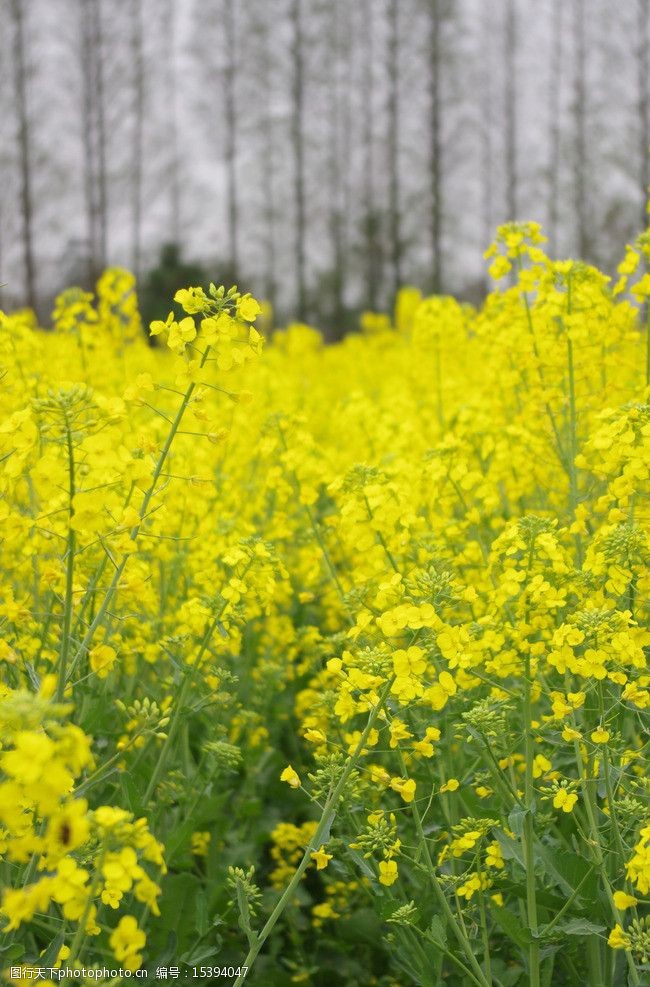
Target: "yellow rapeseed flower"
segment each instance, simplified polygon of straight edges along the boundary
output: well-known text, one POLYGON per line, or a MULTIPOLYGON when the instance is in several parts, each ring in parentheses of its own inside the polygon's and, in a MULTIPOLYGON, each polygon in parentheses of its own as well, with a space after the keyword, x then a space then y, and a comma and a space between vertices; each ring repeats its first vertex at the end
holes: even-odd
POLYGON ((299 788, 301 784, 300 778, 296 771, 289 764, 282 772, 280 776, 280 780, 286 782, 293 788, 299 788))
POLYGON ((319 849, 311 852, 310 856, 315 862, 318 870, 325 869, 332 858, 331 854, 326 853, 323 844, 319 849))

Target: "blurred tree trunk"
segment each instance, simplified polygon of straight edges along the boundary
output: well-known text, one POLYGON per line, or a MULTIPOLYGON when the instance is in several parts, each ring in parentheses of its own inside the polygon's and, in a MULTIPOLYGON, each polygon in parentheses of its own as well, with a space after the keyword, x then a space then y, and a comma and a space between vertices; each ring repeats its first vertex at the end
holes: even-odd
MULTIPOLYGON (((479 40, 481 51, 482 63, 480 77, 481 96, 480 101, 481 118, 479 122, 481 171, 482 250, 486 250, 494 236, 494 153, 493 138, 494 116, 493 101, 494 97, 493 84, 493 66, 490 56, 492 52, 489 42, 492 25, 492 11, 486 5, 482 12, 480 27, 481 36, 479 40)), ((491 280, 484 266, 484 284, 486 293, 490 290, 491 280)))
POLYGON ((343 298, 345 275, 344 219, 344 188, 348 180, 346 169, 341 167, 344 146, 342 81, 344 42, 349 35, 349 8, 339 0, 334 11, 328 13, 331 24, 327 80, 327 105, 329 196, 328 217, 332 256, 331 310, 329 314, 333 324, 329 327, 334 336, 340 336, 343 317, 343 298))
POLYGON ((504 94, 505 158, 506 199, 507 221, 512 222, 517 220, 518 198, 517 145, 517 85, 516 54, 517 34, 515 0, 507 0, 505 19, 504 48, 505 87, 504 94))
POLYGON ((181 187, 178 133, 177 74, 177 56, 176 43, 177 5, 175 0, 166 0, 166 7, 162 22, 167 25, 166 35, 168 42, 167 62, 165 77, 167 128, 168 132, 166 136, 169 146, 168 174, 169 192, 169 211, 170 233, 169 240, 180 247, 182 234, 181 219, 181 187))
POLYGON ((305 190, 304 129, 304 85, 302 0, 292 0, 290 16, 293 36, 292 53, 292 101, 291 138, 294 168, 295 224, 295 255, 297 310, 297 318, 303 322, 306 318, 306 213, 305 190))
POLYGON ((4 217, 3 202, 0 198, 0 309, 4 308, 3 295, 4 282, 3 277, 5 252, 4 239, 4 217))
MULTIPOLYGON (((355 87, 354 72, 357 54, 357 47, 355 43, 353 9, 347 0, 341 0, 342 9, 345 13, 343 20, 342 51, 343 64, 341 73, 338 103, 340 152, 339 157, 339 167, 341 176, 342 243, 343 259, 345 270, 349 265, 350 235, 350 218, 353 212, 354 192, 351 179, 352 172, 353 124, 353 94, 355 87)), ((343 288, 343 302, 345 302, 345 282, 343 288)))
POLYGON ((378 217, 376 208, 375 187, 374 120, 374 62, 375 56, 373 10, 373 0, 364 0, 362 6, 365 46, 363 65, 362 94, 363 121, 362 140, 362 150, 364 167, 363 186, 363 221, 365 272, 365 304, 368 309, 376 308, 381 262, 379 243, 378 217))
POLYGON ((13 53, 15 106, 18 126, 18 165, 20 186, 19 191, 19 203, 22 244, 22 256, 24 272, 26 304, 35 309, 37 298, 35 261, 34 256, 34 210, 32 162, 26 78, 27 74, 24 29, 24 14, 27 0, 10 0, 10 13, 13 29, 13 53))
POLYGON ((101 270, 106 267, 108 247, 108 191, 107 168, 107 141, 105 115, 104 52, 102 13, 102 0, 93 0, 92 8, 93 18, 93 48, 95 55, 95 73, 94 80, 96 107, 97 164, 98 250, 98 263, 101 270))
POLYGON ((144 97, 145 77, 144 32, 142 0, 131 0, 131 13, 132 23, 131 40, 133 83, 133 133, 132 164, 131 205, 131 245, 133 273, 138 278, 141 272, 142 228, 143 173, 144 135, 144 97))
POLYGON ((550 149, 548 218, 550 243, 555 254, 559 254, 558 234, 559 230, 560 179, 561 159, 561 115, 563 38, 562 29, 562 0, 554 0, 552 12, 551 34, 552 39, 549 93, 550 121, 549 145, 550 149))
POLYGON ((275 313, 277 298, 276 265, 275 261, 277 224, 275 188, 275 176, 276 162, 272 108, 273 93, 272 56, 272 18, 267 4, 263 2, 259 5, 260 15, 260 40, 259 75, 263 98, 263 109, 260 123, 262 147, 261 178, 262 185, 264 240, 264 263, 263 282, 265 295, 275 313))
POLYGON ((4 203, 1 197, 0 200, 0 310, 4 308, 3 290, 5 286, 4 275, 5 249, 4 232, 5 228, 4 203))
POLYGON ((90 19, 90 4, 85 0, 79 0, 81 44, 82 94, 82 136, 84 167, 84 182, 87 240, 88 284, 92 285, 97 277, 97 264, 96 251, 97 235, 96 231, 97 213, 95 202, 94 124, 93 113, 93 91, 94 57, 90 19))
POLYGON ((80 0, 82 91, 82 135, 84 166, 84 179, 88 241, 88 276, 90 284, 94 283, 106 263, 107 247, 107 188, 106 165, 106 135, 104 105, 103 46, 100 0, 80 0))
POLYGON ((639 179, 641 199, 640 220, 640 230, 644 230, 648 225, 647 205, 650 180, 650 50, 649 9, 648 0, 637 0, 637 24, 638 46, 636 55, 638 87, 639 143, 639 179))
POLYGON ((389 0, 388 13, 388 112, 389 224, 390 251, 392 266, 392 276, 393 296, 402 284, 402 257, 400 209, 399 140, 399 33, 398 0, 389 0))
POLYGON ((574 166, 574 183, 577 250, 580 259, 587 260, 589 253, 586 188, 587 153, 586 130, 586 50, 585 27, 585 9, 584 0, 574 0, 574 36, 575 58, 574 93, 574 123, 575 143, 574 166))
POLYGON ((430 0, 431 33, 430 38, 430 118, 431 140, 431 203, 432 289, 435 294, 440 293, 442 285, 442 156, 441 117, 440 69, 441 53, 441 19, 440 0, 430 0))
POLYGON ((237 153, 237 142, 236 83, 236 38, 234 0, 224 0, 223 15, 225 43, 225 63, 223 80, 225 109, 224 147, 226 170, 229 256, 228 261, 232 278, 237 278, 239 269, 238 224, 237 153))

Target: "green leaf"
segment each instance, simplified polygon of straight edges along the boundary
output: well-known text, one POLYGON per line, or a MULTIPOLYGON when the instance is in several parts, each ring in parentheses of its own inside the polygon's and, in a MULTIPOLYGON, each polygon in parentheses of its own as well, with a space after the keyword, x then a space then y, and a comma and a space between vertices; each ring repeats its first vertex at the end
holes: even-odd
POLYGON ((0 953, 3 957, 3 963, 6 959, 7 962, 16 960, 23 956, 25 952, 25 946, 19 943, 14 943, 0 948, 0 953))
POLYGON ((491 902, 491 912, 495 921, 509 939, 522 949, 526 949, 529 945, 531 941, 531 936, 529 930, 525 928, 515 914, 507 908, 502 908, 491 902))
POLYGON ((375 899, 377 907, 377 912, 380 918, 385 921, 391 918, 395 912, 399 910, 402 906, 402 902, 390 896, 388 891, 385 896, 379 896, 375 899))
POLYGON ((447 941, 446 926, 445 924, 439 915, 434 915, 429 926, 429 933, 436 944, 443 947, 447 947, 447 941))
POLYGON ((505 860, 514 860, 524 868, 523 854, 521 845, 508 836, 500 830, 495 830, 494 832, 505 860))
POLYGON ((196 920, 196 925, 197 933, 201 939, 206 936, 210 926, 209 922, 207 896, 202 888, 197 895, 195 900, 196 920))
POLYGON ((414 964, 416 963, 417 953, 413 945, 413 931, 403 928, 396 930, 395 951, 392 958, 395 964, 406 976, 411 983, 420 985, 425 983, 421 975, 422 971, 414 964))
POLYGON ((210 944, 210 945, 198 950, 194 951, 191 949, 186 952, 179 957, 179 962, 191 967, 200 965, 202 961, 214 956, 214 945, 210 944))
POLYGON ((503 987, 515 987, 523 982, 521 978, 524 976, 524 972, 523 968, 515 964, 514 966, 508 968, 500 977, 503 987))
POLYGON ((381 941, 382 934, 385 930, 374 910, 367 908, 359 908, 347 919, 340 919, 337 923, 337 941, 351 943, 357 946, 361 943, 365 943, 374 946, 381 941))
POLYGON ((542 862, 546 874, 556 886, 562 889, 567 896, 573 894, 576 888, 584 881, 577 899, 581 900, 591 908, 599 901, 597 886, 597 875, 589 861, 580 856, 565 849, 559 849, 540 843, 536 847, 537 858, 542 862), (592 874, 588 876, 590 869, 592 874))
POLYGON ((121 774, 121 784, 126 804, 131 812, 138 818, 143 814, 143 806, 141 793, 133 778, 129 772, 127 770, 121 774))
MULTIPOLYGON (((549 909, 551 912, 556 914, 563 906, 566 902, 566 898, 556 893, 552 893, 545 889, 538 886, 536 890, 536 896, 538 903, 549 909)), ((522 901, 526 901, 526 890, 525 883, 521 882, 510 881, 503 879, 500 886, 505 895, 513 896, 522 901)))
POLYGON ((510 828, 516 836, 521 837, 523 833, 525 817, 531 810, 517 804, 511 811, 508 816, 508 824, 510 828))
POLYGON ((578 936, 599 934, 605 931, 606 926, 577 917, 564 922, 557 923, 556 929, 564 934, 578 936))
POLYGON ((45 968, 51 968, 56 961, 61 947, 64 943, 65 939, 64 933, 61 933, 53 940, 39 959, 39 965, 45 968))
POLYGON ((376 877, 375 873, 367 860, 356 850, 352 850, 348 849, 348 854, 353 861, 357 869, 361 871, 365 876, 374 881, 376 877))
POLYGON ((156 955, 157 957, 157 965, 173 965, 173 962, 178 954, 178 940, 175 932, 169 931, 165 940, 165 944, 156 955))
POLYGON ((486 744, 484 736, 476 730, 476 728, 466 723, 465 728, 470 736, 478 742, 483 748, 486 744))
POLYGON ((418 944, 418 938, 412 929, 403 929, 405 948, 410 950, 413 961, 417 964, 418 974, 416 983, 422 987, 439 987, 442 982, 442 972, 444 957, 442 945, 428 941, 418 944), (406 945, 410 940, 410 946, 406 945))
POLYGON ((154 926, 162 930, 172 930, 176 932, 178 939, 182 942, 185 934, 193 931, 195 913, 191 905, 200 889, 198 878, 190 873, 166 875, 162 883, 162 893, 159 903, 161 914, 154 926))

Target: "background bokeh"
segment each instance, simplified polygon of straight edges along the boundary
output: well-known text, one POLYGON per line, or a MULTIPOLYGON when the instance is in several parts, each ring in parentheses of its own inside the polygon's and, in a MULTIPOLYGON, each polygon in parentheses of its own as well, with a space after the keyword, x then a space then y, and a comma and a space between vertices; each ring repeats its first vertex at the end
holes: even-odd
POLYGON ((336 335, 355 323, 359 309, 389 305, 399 282, 479 299, 484 287, 483 253, 498 223, 512 219, 541 221, 556 253, 580 255, 610 271, 625 242, 644 225, 650 122, 649 0, 254 0, 0 0, 0 278, 4 306, 31 304, 47 319, 53 295, 68 283, 90 286, 107 262, 135 271, 147 306, 147 274, 157 269, 148 295, 166 294, 167 280, 188 281, 179 264, 196 264, 218 283, 236 281, 274 304, 280 318, 311 319, 336 335))

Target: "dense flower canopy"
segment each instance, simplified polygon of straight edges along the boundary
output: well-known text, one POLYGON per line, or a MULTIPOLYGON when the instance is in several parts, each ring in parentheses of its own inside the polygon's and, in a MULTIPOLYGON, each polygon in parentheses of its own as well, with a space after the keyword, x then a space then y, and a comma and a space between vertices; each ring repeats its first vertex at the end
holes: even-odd
POLYGON ((0 847, 8 879, 1 903, 6 933, 25 934, 26 959, 35 963, 54 926, 63 928, 60 960, 91 963, 95 939, 130 971, 146 962, 146 935, 160 946, 156 922, 182 871, 229 932, 232 956, 243 958, 242 930, 254 960, 266 937, 252 932, 266 906, 253 877, 279 892, 296 876, 283 907, 305 909, 319 931, 377 900, 394 955, 417 965, 408 931, 416 928, 446 964, 451 942, 476 983, 486 983, 490 937, 500 938, 492 970, 533 970, 541 944, 557 952, 564 977, 581 968, 580 935, 620 952, 636 984, 648 959, 648 930, 636 912, 650 892, 650 831, 643 717, 650 704, 650 508, 650 410, 646 333, 635 303, 648 297, 645 237, 629 250, 614 292, 604 274, 576 261, 551 262, 535 223, 502 227, 490 252, 492 274, 511 282, 488 297, 481 311, 407 288, 399 297, 394 322, 367 312, 360 333, 331 348, 302 324, 276 333, 265 349, 258 302, 234 290, 190 288, 177 294, 178 309, 150 329, 165 345, 146 345, 131 280, 123 271, 106 272, 93 296, 70 290, 56 302, 53 333, 37 332, 28 313, 0 317, 0 473, 1 662, 0 847), (255 789, 272 805, 267 818, 257 815, 255 789), (309 869, 322 894, 298 883, 309 869), (484 932, 476 942, 465 931, 470 922, 484 932))

